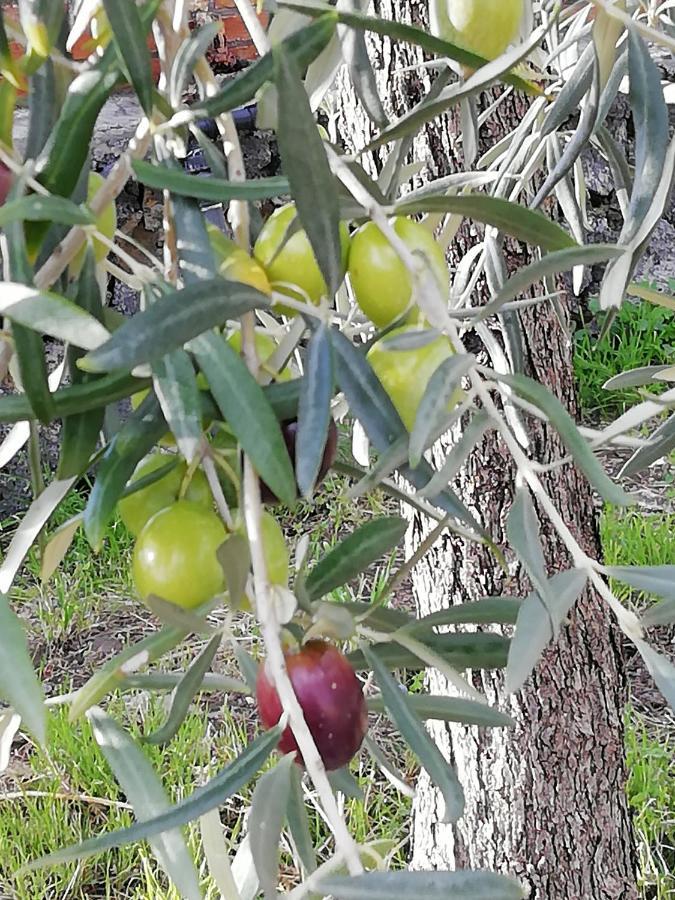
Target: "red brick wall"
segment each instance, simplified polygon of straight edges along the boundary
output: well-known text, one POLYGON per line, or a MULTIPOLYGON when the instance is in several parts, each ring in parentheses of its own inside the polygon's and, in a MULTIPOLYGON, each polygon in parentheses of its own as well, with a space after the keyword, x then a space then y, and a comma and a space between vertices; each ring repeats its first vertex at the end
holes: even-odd
MULTIPOLYGON (((237 62, 253 60, 257 57, 257 53, 242 19, 237 10, 235 0, 192 0, 191 25, 197 26, 216 20, 222 21, 222 30, 207 53, 207 57, 214 66, 223 67, 234 66, 237 62)), ((77 43, 73 50, 73 56, 77 59, 85 59, 91 50, 88 44, 90 36, 85 34, 77 43)), ((1 1, 6 16, 17 17, 15 2, 5 2, 1 1)), ((154 42, 150 37, 148 44, 153 54, 153 68, 156 78, 159 70, 154 42)), ((23 52, 19 44, 11 43, 12 55, 19 56, 23 52)), ((267 13, 262 13, 259 17, 265 25, 267 21, 267 13)))

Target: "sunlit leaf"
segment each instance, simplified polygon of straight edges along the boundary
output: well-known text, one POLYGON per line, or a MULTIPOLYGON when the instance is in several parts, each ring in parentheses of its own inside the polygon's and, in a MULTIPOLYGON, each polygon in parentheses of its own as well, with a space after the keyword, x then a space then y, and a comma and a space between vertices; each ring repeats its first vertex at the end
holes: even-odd
POLYGON ((422 897, 429 900, 499 900, 522 900, 526 895, 520 884, 508 876, 482 871, 405 871, 373 872, 351 877, 330 876, 322 879, 318 886, 322 893, 331 895, 336 900, 408 900, 422 897))

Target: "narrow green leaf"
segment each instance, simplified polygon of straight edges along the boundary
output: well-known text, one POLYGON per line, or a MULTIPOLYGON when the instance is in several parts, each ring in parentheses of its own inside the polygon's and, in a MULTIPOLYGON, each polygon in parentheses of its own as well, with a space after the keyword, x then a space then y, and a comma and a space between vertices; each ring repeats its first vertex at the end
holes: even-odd
POLYGON ((262 389, 251 375, 241 357, 218 335, 207 332, 192 342, 191 347, 208 381, 212 393, 224 417, 260 476, 274 494, 289 506, 294 502, 296 494, 295 476, 278 420, 268 402, 262 389))
POLYGON ((78 514, 70 519, 58 528, 51 536, 45 545, 42 555, 40 569, 40 578, 43 585, 49 581, 65 556, 82 522, 82 515, 78 514))
POLYGON ((617 505, 631 505, 632 499, 606 475, 600 463, 594 455, 588 443, 584 440, 572 418, 559 400, 545 387, 527 376, 500 374, 499 379, 514 389, 516 393, 535 405, 544 413, 559 433, 563 442, 591 483, 605 499, 617 505))
POLYGON ((32 664, 23 627, 19 619, 12 610, 4 593, 0 593, 0 696, 18 713, 30 732, 43 747, 46 743, 47 733, 47 721, 43 690, 32 664))
MULTIPOLYGON (((53 410, 50 416, 50 420, 102 407, 120 400, 148 387, 149 380, 134 377, 127 373, 114 372, 90 383, 64 387, 53 394, 53 410)), ((35 420, 37 416, 26 397, 19 395, 0 396, 0 422, 9 423, 35 420)), ((284 397, 282 411, 292 402, 291 398, 284 397)))
POLYGON ((331 297, 335 294, 344 276, 339 225, 340 212, 335 181, 328 162, 324 143, 316 127, 314 116, 301 78, 300 71, 292 56, 284 52, 283 46, 273 48, 275 82, 278 92, 278 119, 277 134, 284 172, 288 178, 300 220, 308 238, 331 297))
MULTIPOLYGON (((190 609, 183 608, 156 595, 150 594, 143 600, 150 610, 162 624, 189 633, 199 634, 213 636, 214 629, 209 625, 204 616, 190 609)), ((218 601, 213 597, 214 606, 218 601)))
POLYGON ((564 229, 541 213, 504 199, 483 194, 474 193, 458 196, 424 197, 411 201, 404 200, 396 204, 395 210, 397 215, 415 215, 421 213, 449 213, 466 217, 497 228, 502 232, 522 241, 547 251, 563 250, 579 246, 564 229))
POLYGON ((477 601, 460 603, 416 620, 405 627, 405 631, 413 634, 433 628, 442 626, 464 624, 515 624, 519 610, 523 602, 522 598, 496 596, 483 598, 477 601))
POLYGON ((410 748, 442 794, 445 804, 444 822, 456 821, 461 817, 464 807, 464 795, 454 769, 443 757, 424 725, 415 713, 409 701, 408 692, 401 689, 401 685, 393 679, 383 662, 369 647, 364 645, 363 652, 374 673, 382 694, 382 698, 387 711, 410 748))
POLYGON ((232 200, 256 201, 288 194, 290 190, 288 181, 285 177, 277 176, 237 182, 211 176, 208 178, 192 175, 157 164, 140 161, 134 161, 133 166, 134 172, 139 181, 149 187, 160 190, 166 189, 175 194, 191 198, 226 203, 232 200))
POLYGON ((419 492, 421 497, 432 496, 445 489, 460 471, 475 447, 489 429, 494 428, 494 424, 490 417, 485 411, 481 410, 471 418, 468 424, 464 427, 460 438, 451 448, 442 465, 426 485, 419 492))
POLYGON ((327 773, 330 784, 334 792, 339 792, 349 799, 355 799, 361 801, 364 799, 364 793, 356 780, 347 767, 342 767, 327 773))
POLYGON ((399 517, 385 517, 368 521, 343 540, 316 564, 309 574, 306 581, 306 589, 311 600, 315 600, 355 578, 371 564, 394 549, 402 540, 407 528, 407 522, 399 517))
POLYGON ((675 596, 671 596, 670 598, 662 601, 650 607, 641 617, 642 624, 647 628, 655 626, 675 624, 675 596))
MULTIPOLYGON (((94 736, 124 793, 131 803, 138 821, 143 822, 165 813, 171 808, 170 802, 152 765, 127 732, 101 710, 94 707, 88 714, 94 736)), ((202 900, 198 874, 180 829, 176 828, 165 832, 150 841, 151 848, 160 865, 185 900, 202 900)))
POLYGON ((643 640, 632 638, 643 660, 655 683, 670 706, 675 711, 675 666, 668 658, 660 654, 643 640))
POLYGON ((301 493, 305 498, 311 496, 322 461, 331 417, 330 404, 334 391, 332 347, 328 330, 322 323, 312 335, 307 350, 302 390, 300 394, 298 417, 298 427, 295 450, 296 479, 301 493))
POLYGON ((50 483, 47 487, 32 503, 15 531, 0 568, 0 594, 6 594, 10 589, 20 567, 34 541, 45 525, 49 518, 67 494, 76 479, 68 479, 64 481, 57 480, 50 483))
POLYGON ((563 625, 569 612, 584 588, 587 580, 586 572, 576 569, 555 574, 548 582, 548 590, 549 606, 545 607, 539 595, 535 593, 530 594, 524 601, 518 614, 515 633, 511 641, 506 676, 506 691, 512 694, 521 688, 537 664, 544 650, 554 636, 553 629, 563 625))
POLYGON ((12 321, 78 347, 91 350, 103 344, 110 336, 106 328, 94 317, 65 298, 53 293, 39 291, 33 287, 11 282, 3 282, 3 297, 0 303, 0 312, 12 321))
POLYGON ((5 204, 0 210, 0 228, 4 228, 11 222, 48 220, 58 224, 83 226, 95 224, 95 219, 88 209, 62 197, 32 194, 5 204))
POLYGON ((219 634, 211 638, 208 644, 190 666, 176 688, 170 711, 164 724, 152 734, 144 738, 145 743, 159 745, 168 743, 176 734, 185 719, 195 695, 199 692, 204 678, 210 667, 221 642, 221 635, 219 634))
POLYGON ((498 313, 501 307, 525 291, 533 284, 558 273, 569 271, 578 265, 587 266, 594 265, 620 256, 623 251, 615 246, 606 244, 594 244, 586 246, 577 246, 548 253, 541 259, 521 269, 507 281, 494 297, 483 309, 478 320, 473 321, 480 321, 498 313))
MULTIPOLYGON (((504 636, 488 632, 477 632, 468 634, 456 633, 436 634, 417 636, 418 640, 456 669, 497 669, 506 666, 510 641, 504 636)), ((389 670, 402 669, 417 671, 427 668, 427 664, 411 651, 392 641, 376 645, 372 650, 389 670)), ((358 671, 367 670, 371 667, 360 650, 349 652, 347 657, 353 668, 358 671)))
POLYGON ((187 353, 181 349, 176 349, 153 364, 154 387, 162 412, 184 458, 190 463, 198 453, 202 440, 202 422, 200 396, 200 391, 192 363, 187 353))
POLYGON ((258 664, 248 652, 241 646, 240 642, 236 642, 235 649, 235 653, 239 667, 245 679, 247 684, 253 693, 255 693, 258 670, 258 664))
POLYGON ((245 594, 246 585, 250 570, 251 561, 248 540, 240 534, 232 534, 219 546, 216 553, 226 579, 229 605, 235 609, 239 609, 245 594))
POLYGON ((409 459, 411 467, 415 468, 422 460, 424 453, 434 438, 440 422, 446 417, 449 404, 463 375, 467 373, 476 360, 472 355, 454 355, 442 363, 432 375, 419 405, 409 443, 409 459))
MULTIPOLYGON (((65 417, 62 424, 61 437, 61 446, 57 476, 61 478, 73 477, 86 471, 90 458, 96 449, 103 424, 105 411, 104 406, 99 408, 65 417)), ((85 260, 78 280, 75 304, 102 322, 104 318, 104 311, 96 269, 96 261, 93 247, 89 246, 86 251, 85 260)), ((72 384, 85 384, 96 379, 81 372, 76 365, 83 354, 79 348, 69 346, 67 351, 68 369, 72 384)))
POLYGON ((330 895, 336 900, 408 900, 422 897, 426 900, 500 900, 522 900, 526 895, 520 884, 510 877, 485 871, 405 871, 373 872, 351 877, 331 876, 321 880, 318 887, 322 894, 330 895))
MULTIPOLYGON (((389 123, 378 89, 377 81, 369 55, 364 32, 355 28, 346 28, 342 37, 342 52, 348 66, 352 84, 364 110, 377 128, 386 128, 389 123)), ((353 11, 359 13, 352 1, 351 6, 353 11)))
POLYGON ((621 582, 628 585, 637 590, 642 591, 667 599, 675 599, 675 565, 662 565, 660 566, 610 566, 603 569, 607 574, 621 582))
MULTIPOLYGON (((409 705, 416 716, 424 720, 436 720, 460 723, 484 727, 512 727, 515 723, 511 717, 485 704, 459 697, 437 696, 425 694, 416 695, 410 694, 408 698, 409 705)), ((368 709, 373 712, 380 713, 386 711, 383 699, 377 696, 368 699, 368 709)))
POLYGON ((171 67, 168 80, 168 93, 170 105, 174 108, 179 108, 183 101, 183 93, 192 75, 195 65, 206 52, 223 29, 223 24, 220 20, 206 24, 192 31, 189 38, 182 42, 171 67))
POLYGON ((101 372, 117 369, 131 369, 143 363, 154 362, 207 330, 254 309, 269 307, 269 301, 265 295, 247 285, 217 277, 203 282, 197 282, 161 297, 147 309, 127 321, 117 329, 107 342, 84 358, 81 368, 91 372, 101 372))
POLYGON ((124 846, 142 840, 147 840, 193 821, 210 810, 220 806, 249 782, 265 762, 278 743, 282 729, 275 727, 255 739, 242 754, 204 785, 165 812, 116 831, 105 833, 72 846, 58 850, 28 864, 25 868, 31 870, 57 865, 70 860, 84 859, 113 848, 124 846))
POLYGON ((72 723, 111 691, 121 687, 131 680, 137 670, 157 660, 180 643, 190 632, 170 627, 164 627, 142 639, 127 646, 118 654, 98 669, 76 693, 70 708, 69 718, 72 723))
POLYGON ((523 487, 518 489, 507 518, 506 532, 509 543, 524 567, 534 587, 547 610, 553 615, 552 611, 555 600, 550 594, 544 555, 540 537, 539 520, 529 490, 523 487))
MULTIPOLYGON (((246 104, 252 100, 263 85, 274 78, 273 54, 267 53, 241 73, 227 82, 220 92, 199 105, 198 113, 208 117, 214 117, 224 112, 230 111, 246 104)), ((337 21, 335 11, 331 10, 279 43, 279 50, 288 58, 294 60, 299 70, 305 69, 322 51, 328 44, 334 34, 337 21)))
POLYGON ((248 830, 251 840, 251 850, 261 889, 266 900, 276 900, 279 871, 279 844, 290 792, 291 780, 291 770, 294 766, 294 754, 287 754, 273 768, 261 776, 253 794, 248 822, 248 830))
POLYGON ((290 787, 286 815, 294 847, 304 870, 305 875, 310 874, 316 870, 317 863, 302 786, 302 775, 299 766, 290 766, 290 787))
POLYGON ((149 394, 138 408, 130 416, 111 441, 98 468, 96 480, 84 512, 84 527, 87 538, 93 548, 99 549, 105 535, 105 531, 117 504, 137 464, 155 445, 165 432, 167 426, 160 414, 158 404, 154 394, 149 394))
POLYGON ((147 115, 151 115, 153 107, 153 83, 150 52, 145 37, 145 33, 139 11, 134 0, 103 0, 103 5, 111 26, 116 47, 122 59, 141 106, 147 115))
POLYGON ((655 381, 659 380, 658 376, 663 372, 667 371, 673 367, 668 364, 663 365, 650 365, 638 367, 621 373, 610 378, 603 384, 603 389, 608 390, 618 390, 647 385, 654 385, 655 381))
POLYGON ((623 467, 620 473, 620 477, 626 477, 634 474, 646 468, 669 453, 675 448, 675 413, 655 430, 647 444, 635 451, 635 452, 623 467))

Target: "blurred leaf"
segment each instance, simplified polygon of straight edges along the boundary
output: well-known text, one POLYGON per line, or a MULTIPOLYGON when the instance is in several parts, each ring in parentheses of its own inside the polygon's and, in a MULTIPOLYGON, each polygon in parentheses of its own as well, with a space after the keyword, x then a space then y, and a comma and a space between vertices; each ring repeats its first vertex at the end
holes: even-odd
POLYGON ((675 624, 675 596, 671 596, 670 598, 662 601, 652 606, 642 615, 641 620, 642 624, 647 628, 655 626, 675 624))
POLYGON ((626 477, 634 474, 646 468, 658 460, 666 456, 675 446, 675 413, 659 426, 653 433, 648 443, 636 450, 620 471, 619 477, 626 477))
POLYGON ((363 572, 375 561, 391 551, 400 543, 407 529, 407 521, 399 517, 383 517, 366 522, 345 538, 316 564, 307 577, 306 582, 306 589, 311 600, 316 600, 338 587, 348 582, 363 572))
POLYGON ((17 91, 14 85, 5 77, 0 80, 0 141, 11 151, 13 144, 13 125, 17 95, 17 91))
POLYGON ((161 297, 148 308, 134 316, 118 328, 106 343, 85 357, 80 366, 87 371, 102 372, 117 369, 131 369, 143 363, 153 362, 206 331, 256 308, 269 307, 267 296, 247 285, 217 277, 201 282, 196 282, 180 290, 176 290, 161 297))
POLYGON ((667 599, 675 599, 675 565, 662 565, 660 566, 607 566, 604 570, 608 575, 637 590, 642 591, 667 599))
POLYGON ((569 612, 583 590, 587 580, 587 574, 577 568, 555 574, 548 582, 548 595, 549 605, 545 606, 537 593, 531 593, 524 601, 519 612, 514 635, 511 641, 506 676, 506 691, 512 694, 521 688, 537 664, 544 650, 554 636, 553 629, 564 624, 569 612))
POLYGON ((167 423, 182 455, 190 465, 198 453, 202 440, 202 421, 200 401, 200 392, 193 366, 189 356, 183 349, 177 349, 158 360, 152 366, 155 393, 167 423))
POLYGON ((0 594, 6 594, 10 589, 17 573, 29 549, 49 518, 67 494, 74 483, 75 479, 71 478, 64 481, 54 480, 31 504, 14 534, 6 553, 4 560, 0 566, 0 594))
POLYGON ((246 586, 251 564, 248 540, 240 534, 232 534, 217 549, 216 554, 225 576, 228 594, 228 603, 235 609, 240 609, 246 586))
POLYGON ((185 673, 175 690, 170 711, 164 724, 154 732, 143 739, 145 743, 159 745, 168 743, 176 734, 184 721, 194 697, 199 691, 204 677, 210 668, 223 636, 219 634, 211 638, 208 644, 195 659, 185 673))
POLYGON ((564 229, 541 213, 504 199, 483 194, 474 193, 460 196, 424 197, 410 201, 404 199, 395 206, 396 215, 416 215, 420 213, 448 213, 463 216, 496 228, 500 231, 522 241, 547 251, 563 250, 579 246, 564 229))
POLYGON ((675 710, 675 667, 671 661, 659 653, 643 640, 631 637, 656 685, 672 709, 675 710))
POLYGON ((28 729, 40 745, 45 746, 47 738, 47 718, 43 690, 32 664, 22 623, 12 610, 4 593, 0 593, 0 695, 19 715, 28 729))
POLYGON ((523 602, 522 598, 496 596, 487 597, 471 602, 462 602, 413 621, 405 627, 405 631, 413 634, 436 627, 463 624, 515 624, 517 616, 523 602))
POLYGON ((56 294, 39 291, 33 287, 17 283, 3 282, 3 295, 0 301, 0 312, 12 321, 31 329, 88 350, 98 347, 110 337, 109 332, 99 321, 67 299, 56 294))
MULTIPOLYGON (((127 732, 101 710, 93 707, 88 714, 94 736, 124 793, 131 803, 138 821, 142 822, 163 814, 171 809, 171 804, 157 775, 150 762, 127 732)), ((201 900, 202 896, 197 872, 183 836, 178 828, 166 831, 150 841, 151 849, 161 867, 185 900, 201 900)))
POLYGON ((294 765, 294 753, 282 757, 274 767, 261 776, 253 794, 248 822, 252 855, 262 891, 266 900, 276 900, 279 874, 279 846, 290 790, 291 769, 294 765))
POLYGON ((0 715, 0 773, 6 772, 10 762, 11 748, 14 740, 19 730, 21 723, 21 718, 11 707, 7 707, 0 715))
POLYGON ((325 450, 331 416, 330 405, 334 390, 332 347, 328 330, 322 323, 311 336, 306 353, 303 383, 300 395, 298 415, 298 427, 295 450, 296 477, 300 493, 305 497, 311 496, 319 471, 325 450))
MULTIPOLYGON (((198 113, 208 117, 213 117, 244 105, 254 99, 257 92, 265 83, 274 79, 274 69, 272 53, 267 53, 238 75, 228 81, 219 93, 198 105, 198 113)), ((332 10, 279 43, 279 51, 288 59, 294 60, 299 70, 305 69, 321 52, 327 45, 335 32, 336 22, 335 12, 332 10)))
POLYGON ((170 70, 168 81, 168 96, 170 105, 177 110, 183 104, 183 93, 193 73, 195 66, 199 60, 206 52, 223 29, 223 21, 216 21, 207 23, 193 30, 189 38, 181 43, 170 70))
POLYGON ((226 839, 224 827, 221 821, 219 811, 215 808, 200 817, 199 823, 203 849, 209 872, 221 896, 221 900, 242 900, 235 881, 229 855, 229 843, 226 839))
POLYGON ((675 311, 675 297, 670 295, 665 294, 659 291, 651 289, 646 286, 641 284, 632 283, 627 286, 627 292, 632 295, 639 297, 655 305, 663 307, 670 310, 675 311))
POLYGON ((85 226, 95 224, 95 219, 89 210, 61 197, 32 194, 7 203, 0 208, 0 227, 5 228, 10 222, 27 221, 39 221, 45 219, 60 224, 85 226))
POLYGON ((334 295, 343 279, 342 253, 339 228, 340 212, 335 181, 328 162, 324 143, 318 131, 298 67, 291 56, 279 46, 273 49, 275 83, 278 90, 278 119, 277 136, 284 171, 288 178, 298 214, 326 283, 330 298, 334 295))
POLYGON ((388 712, 402 736, 441 793, 445 803, 445 811, 442 822, 456 821, 461 817, 464 807, 464 795, 454 769, 443 757, 424 725, 415 713, 409 701, 408 691, 392 678, 386 666, 370 647, 364 645, 363 652, 374 674, 381 691, 384 704, 388 712))
MULTIPOLYGON (((506 665, 510 640, 504 636, 488 632, 465 633, 454 633, 423 635, 417 635, 417 639, 455 669, 493 669, 502 668, 506 665)), ((375 654, 389 670, 398 669, 406 669, 417 671, 427 668, 427 663, 410 650, 393 641, 375 645, 371 652, 375 654)), ((347 653, 347 657, 354 670, 363 671, 371 667, 360 650, 347 653)))
POLYGON ((109 444, 98 468, 96 480, 84 512, 84 528, 88 541, 95 550, 99 549, 116 506, 137 464, 155 445, 166 431, 166 425, 160 414, 159 407, 154 394, 149 394, 137 409, 133 411, 109 444))
POLYGON ((206 376, 212 393, 226 421, 255 467, 259 475, 275 495, 288 505, 292 505, 296 495, 295 476, 279 423, 262 390, 248 370, 244 361, 218 334, 207 333, 192 342, 191 348, 195 354, 201 369, 206 376))
POLYGON ((317 863, 302 786, 302 775, 299 766, 290 766, 290 787, 286 812, 286 816, 294 846, 306 876, 316 870, 317 863))
POLYGON ((532 379, 522 375, 499 374, 499 380, 509 385, 518 394, 544 412, 557 431, 568 450, 574 457, 578 465, 591 483, 605 499, 614 504, 623 506, 632 504, 631 498, 617 485, 612 482, 593 453, 589 445, 581 435, 575 423, 560 401, 545 387, 532 379))
POLYGON ((45 546, 41 556, 40 577, 43 585, 49 581, 65 556, 82 522, 82 515, 76 515, 58 528, 51 536, 45 546))
POLYGON ((25 868, 31 870, 57 865, 70 860, 84 859, 110 849, 149 839, 195 820, 210 810, 219 807, 230 797, 243 788, 260 769, 278 743, 282 729, 275 727, 253 740, 240 755, 204 785, 195 789, 192 794, 177 803, 165 812, 123 828, 85 840, 78 844, 58 850, 28 864, 25 868))
POLYGON ((334 792, 341 792, 346 798, 363 801, 364 797, 364 793, 356 780, 347 767, 342 767, 337 769, 327 772, 328 779, 334 792))
POLYGON ((324 894, 329 894, 336 900, 409 900, 413 898, 424 898, 428 900, 512 900, 520 900, 526 896, 522 887, 513 879, 507 876, 483 871, 403 871, 373 872, 351 877, 333 876, 321 879, 317 888, 324 894))
POLYGON ((447 414, 449 404, 462 378, 477 360, 471 355, 455 355, 442 362, 430 378, 417 411, 409 445, 409 464, 414 468, 421 462, 424 452, 433 441, 439 424, 447 414))
POLYGON ((153 82, 150 52, 145 37, 145 32, 135 0, 103 0, 103 5, 111 26, 116 47, 125 65, 129 78, 144 112, 150 117, 153 107, 153 82))
POLYGON ((256 690, 256 684, 258 672, 258 664, 248 652, 242 647, 240 642, 235 642, 235 653, 239 667, 249 687, 254 694, 256 690))
POLYGON ((133 169, 138 181, 151 188, 161 190, 166 189, 177 195, 216 202, 226 202, 237 199, 251 201, 262 200, 290 193, 288 180, 281 176, 267 177, 237 182, 211 176, 207 178, 189 174, 160 165, 137 160, 133 164, 133 169))
MULTIPOLYGON (((163 625, 175 628, 186 633, 192 633, 200 635, 213 635, 214 629, 209 625, 204 616, 191 609, 184 608, 153 594, 149 594, 143 601, 163 625)), ((214 597, 210 605, 216 605, 219 601, 214 597)))
POLYGON ((483 309, 479 318, 482 320, 494 315, 507 303, 526 291, 530 286, 549 276, 572 270, 575 266, 591 266, 621 256, 622 250, 612 245, 604 244, 593 244, 586 246, 579 246, 548 253, 542 258, 520 270, 507 281, 493 298, 483 309))
MULTIPOLYGON (((134 377, 127 373, 114 372, 90 383, 65 387, 55 392, 53 396, 54 404, 52 418, 57 418, 105 406, 127 397, 148 387, 149 380, 134 377)), ((36 415, 26 397, 18 395, 0 396, 0 422, 7 423, 35 420, 36 415)))
MULTIPOLYGON (((63 478, 79 475, 86 471, 91 456, 96 449, 103 424, 105 411, 104 406, 99 408, 65 417, 62 424, 59 461, 57 476, 63 478)), ((84 262, 77 284, 76 305, 102 323, 104 314, 101 292, 97 276, 94 250, 90 244, 86 251, 84 262)), ((83 354, 79 348, 69 346, 67 350, 68 370, 72 384, 85 384, 96 379, 81 372, 76 365, 83 354)))
MULTIPOLYGON (((423 720, 437 720, 455 722, 484 727, 510 727, 515 724, 514 720, 509 716, 482 703, 458 697, 436 696, 425 694, 408 694, 408 703, 412 711, 419 718, 423 720)), ((368 697, 368 711, 380 713, 386 711, 384 701, 380 696, 368 697)))

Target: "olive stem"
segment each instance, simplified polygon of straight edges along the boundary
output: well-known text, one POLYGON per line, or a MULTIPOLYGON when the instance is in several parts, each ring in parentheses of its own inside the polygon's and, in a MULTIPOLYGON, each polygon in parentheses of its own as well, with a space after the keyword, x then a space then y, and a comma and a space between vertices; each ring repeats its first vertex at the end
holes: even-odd
MULTIPOLYGON (((251 556, 257 613, 267 653, 271 676, 284 710, 287 715, 306 767, 329 820, 339 854, 343 856, 351 874, 359 874, 363 871, 357 847, 340 812, 322 761, 287 673, 280 635, 280 625, 270 591, 261 530, 262 505, 259 478, 249 458, 244 456, 243 509, 251 556)), ((237 131, 231 116, 225 113, 216 119, 222 137, 230 180, 243 182, 246 177, 242 154, 237 131)), ((242 316, 242 347, 244 358, 252 375, 258 376, 259 362, 255 345, 255 320, 252 312, 242 316)), ((248 206, 245 201, 231 201, 230 216, 237 243, 245 250, 249 250, 250 243, 248 206)), ((204 57, 195 66, 195 73, 208 96, 218 91, 215 79, 204 57)))

